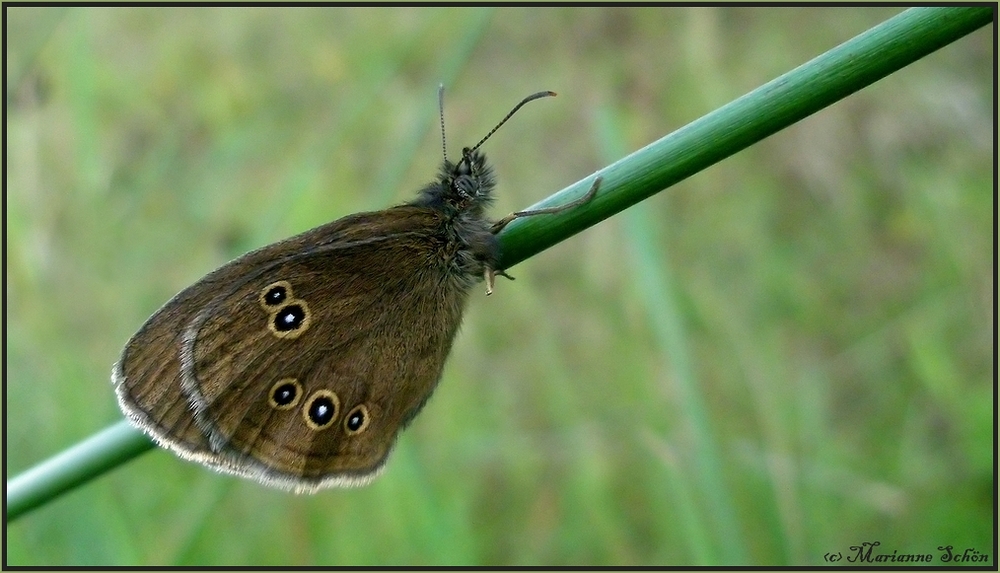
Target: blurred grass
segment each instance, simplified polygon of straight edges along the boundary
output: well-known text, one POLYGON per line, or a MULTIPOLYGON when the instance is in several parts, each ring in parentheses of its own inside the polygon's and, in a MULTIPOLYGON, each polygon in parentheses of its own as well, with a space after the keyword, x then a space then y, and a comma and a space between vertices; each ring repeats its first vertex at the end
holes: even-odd
MULTIPOLYGON (((297 498, 207 471, 158 450, 22 519, 8 529, 8 565, 717 564, 816 565, 824 553, 875 539, 888 551, 931 553, 940 544, 988 552, 994 538, 994 297, 992 36, 982 30, 652 199, 570 241, 517 266, 491 299, 475 296, 438 392, 401 440, 384 476, 368 487, 297 498), (738 538, 720 537, 719 512, 699 491, 699 436, 678 377, 694 377, 721 464, 713 470, 738 538), (652 310, 651 271, 668 275, 672 326, 652 310), (657 334, 666 326, 680 329, 682 356, 663 349, 657 334)), ((436 126, 436 86, 444 80, 450 153, 479 139, 520 97, 543 88, 561 97, 526 108, 485 147, 500 176, 497 216, 529 204, 607 163, 604 113, 626 149, 638 148, 896 13, 898 9, 845 9, 7 9, 7 446, 8 477, 119 419, 107 373, 129 335, 169 296, 235 255, 343 215, 403 201, 434 174, 441 155, 436 126)))

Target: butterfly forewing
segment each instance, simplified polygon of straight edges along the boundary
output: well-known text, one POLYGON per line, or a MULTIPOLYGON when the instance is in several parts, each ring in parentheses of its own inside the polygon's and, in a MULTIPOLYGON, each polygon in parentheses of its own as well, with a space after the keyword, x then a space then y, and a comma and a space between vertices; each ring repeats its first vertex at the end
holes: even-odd
POLYGON ((172 447, 202 461, 212 454, 211 464, 231 472, 298 489, 327 480, 357 480, 380 469, 400 429, 417 413, 434 389, 461 318, 466 289, 449 277, 442 214, 429 208, 403 207, 387 210, 381 225, 362 215, 353 217, 351 225, 339 221, 235 260, 176 296, 175 301, 200 300, 200 312, 182 315, 171 300, 136 336, 146 348, 159 342, 170 360, 151 360, 125 352, 118 367, 120 399, 146 421, 146 428, 172 447), (420 274, 400 272, 401 262, 422 258, 420 274), (273 261, 247 270, 243 263, 255 255, 273 261), (179 332, 160 340, 152 333, 179 332), (146 377, 158 377, 155 384, 137 382, 146 377))

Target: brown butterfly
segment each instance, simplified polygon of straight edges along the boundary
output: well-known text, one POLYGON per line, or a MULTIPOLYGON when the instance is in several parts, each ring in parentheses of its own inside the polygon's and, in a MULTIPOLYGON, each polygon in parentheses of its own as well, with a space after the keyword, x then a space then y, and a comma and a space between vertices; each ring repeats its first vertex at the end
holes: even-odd
POLYGON ((436 181, 424 187, 413 202, 383 210, 350 215, 249 253, 217 269, 171 299, 149 319, 128 342, 111 374, 121 408, 134 425, 180 456, 229 473, 295 492, 314 492, 324 487, 366 484, 381 471, 399 432, 415 417, 436 388, 472 287, 485 277, 490 295, 496 275, 507 276, 499 266, 498 231, 515 218, 558 212, 591 200, 601 184, 598 177, 585 197, 560 207, 514 213, 494 224, 484 216, 496 184, 492 169, 479 147, 526 102, 556 94, 542 91, 524 99, 475 146, 464 150, 457 164, 445 158, 436 181))

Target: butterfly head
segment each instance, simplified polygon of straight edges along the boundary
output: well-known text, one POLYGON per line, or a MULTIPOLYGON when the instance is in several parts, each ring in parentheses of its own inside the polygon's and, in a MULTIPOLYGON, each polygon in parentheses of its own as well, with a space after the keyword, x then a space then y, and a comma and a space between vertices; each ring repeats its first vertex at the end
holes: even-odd
POLYGON ((424 188, 415 204, 442 209, 455 214, 469 214, 480 218, 493 200, 493 193, 496 183, 492 167, 487 162, 485 154, 475 149, 464 148, 461 159, 455 164, 446 159, 442 164, 438 179, 424 188))
POLYGON ((496 183, 492 168, 488 164, 485 156, 479 149, 515 112, 528 102, 545 97, 556 96, 555 92, 544 91, 533 94, 523 99, 489 132, 473 147, 463 149, 462 158, 455 164, 447 159, 444 131, 443 84, 439 89, 439 106, 441 122, 442 146, 445 156, 437 181, 425 187, 420 193, 419 198, 410 205, 424 206, 440 209, 452 214, 475 218, 483 218, 485 210, 492 201, 492 194, 496 183))
POLYGON ((447 181, 447 190, 461 210, 475 209, 482 210, 492 201, 492 193, 495 187, 495 179, 492 168, 487 162, 485 154, 475 149, 464 148, 461 160, 442 175, 446 177, 443 182, 447 181))

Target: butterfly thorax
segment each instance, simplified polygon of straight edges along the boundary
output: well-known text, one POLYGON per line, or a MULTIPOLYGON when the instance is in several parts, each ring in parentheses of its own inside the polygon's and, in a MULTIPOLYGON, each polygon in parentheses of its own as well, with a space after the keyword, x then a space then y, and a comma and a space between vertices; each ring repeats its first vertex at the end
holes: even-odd
POLYGON ((445 159, 440 169, 438 180, 424 187, 411 205, 432 208, 443 214, 445 218, 443 227, 446 263, 449 268, 449 276, 458 281, 463 288, 469 288, 483 278, 484 270, 497 267, 499 252, 498 242, 484 213, 492 201, 492 193, 496 184, 492 169, 483 153, 464 149, 462 158, 457 164, 445 159))

